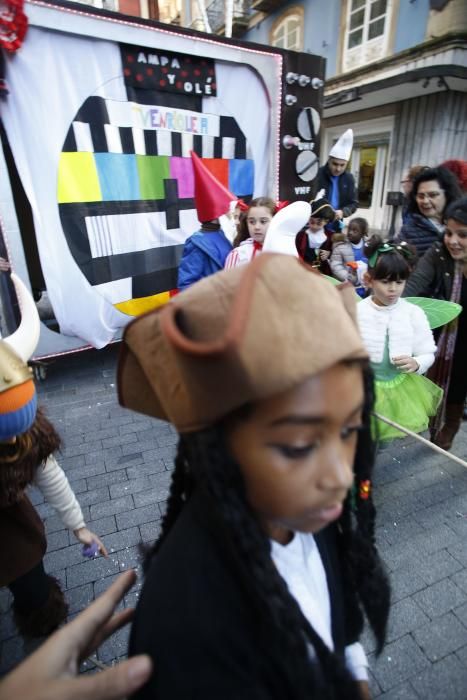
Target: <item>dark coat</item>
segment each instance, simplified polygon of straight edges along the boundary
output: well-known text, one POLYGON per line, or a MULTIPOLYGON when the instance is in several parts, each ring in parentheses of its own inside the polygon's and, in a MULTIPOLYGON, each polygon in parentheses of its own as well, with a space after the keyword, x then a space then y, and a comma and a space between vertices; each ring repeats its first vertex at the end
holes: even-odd
POLYGON ((332 276, 331 269, 329 263, 329 258, 325 261, 321 261, 318 257, 319 250, 323 250, 332 252, 332 239, 330 234, 327 235, 327 239, 319 246, 315 248, 310 247, 307 232, 305 229, 297 234, 295 242, 299 257, 306 263, 314 267, 316 267, 325 275, 332 276))
MULTIPOLYGON (((284 673, 283 650, 278 642, 267 611, 251 584, 251 575, 238 556, 212 508, 212 503, 199 488, 185 507, 151 564, 137 608, 130 638, 130 654, 149 653, 154 661, 155 671, 149 682, 133 697, 143 700, 283 700, 291 695, 288 681, 284 673)), ((337 651, 356 639, 344 640, 344 622, 343 603, 335 541, 336 527, 330 526, 316 537, 327 575, 331 601, 333 636, 337 651)))
POLYGON ((402 226, 397 240, 405 241, 415 247, 420 258, 435 242, 442 242, 442 235, 433 223, 427 218, 417 213, 409 213, 402 226))
MULTIPOLYGON (((350 216, 355 212, 358 207, 358 200, 357 191, 354 178, 351 173, 344 171, 338 178, 339 206, 337 207, 343 211, 343 217, 345 218, 350 216)), ((332 175, 327 164, 319 168, 317 178, 316 192, 324 188, 326 197, 330 202, 331 179, 332 175)))
MULTIPOLYGON (((6 454, 0 453, 0 586, 8 585, 34 568, 44 556, 47 546, 44 527, 41 519, 25 493, 27 486, 32 484, 37 470, 60 445, 60 438, 39 407, 33 428, 29 431, 31 438, 30 448, 21 459, 6 459, 6 454)), ((2 449, 7 452, 7 446, 2 449)), ((14 451, 13 446, 10 451, 14 451)))
POLYGON ((232 249, 232 245, 228 240, 222 230, 205 232, 199 231, 195 233, 186 240, 178 272, 178 288, 183 289, 188 287, 197 281, 214 273, 223 269, 226 257, 232 249))
MULTIPOLYGON (((419 261, 414 271, 408 279, 403 296, 421 296, 450 301, 454 274, 454 262, 443 242, 434 243, 419 261)), ((450 378, 447 393, 447 402, 453 404, 464 404, 466 399, 467 385, 467 373, 465 367, 465 360, 467 353, 467 315, 466 311, 467 293, 467 282, 464 278, 461 290, 461 297, 459 301, 463 309, 458 318, 458 322, 456 338, 452 359, 447 361, 451 363, 450 378)), ((429 372, 429 378, 435 379, 436 363, 429 372)), ((437 342, 442 330, 440 327, 434 331, 435 338, 437 342)))
POLYGON ((439 241, 432 244, 418 262, 416 268, 411 274, 404 289, 403 296, 422 296, 445 300, 450 300, 452 288, 454 268, 454 262, 448 251, 442 242, 439 241))
POLYGON ((0 558, 1 562, 0 571, 0 587, 8 585, 31 570, 42 560, 47 548, 44 526, 40 517, 27 496, 23 495, 16 503, 7 507, 0 507, 0 558))

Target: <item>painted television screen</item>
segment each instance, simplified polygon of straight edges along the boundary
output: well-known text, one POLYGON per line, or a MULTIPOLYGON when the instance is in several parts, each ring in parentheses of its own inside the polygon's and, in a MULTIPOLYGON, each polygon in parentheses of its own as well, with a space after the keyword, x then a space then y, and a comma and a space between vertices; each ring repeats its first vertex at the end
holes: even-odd
POLYGON ((266 194, 271 149, 270 102, 262 80, 251 66, 188 55, 73 36, 32 27, 22 49, 24 60, 11 68, 10 84, 34 85, 37 99, 29 100, 27 110, 20 94, 11 93, 5 125, 21 178, 32 205, 40 257, 49 296, 62 333, 78 336, 98 348, 106 344, 130 318, 166 302, 176 287, 177 268, 185 239, 199 227, 193 198, 194 188, 190 151, 194 151, 214 175, 239 198, 266 194), (37 56, 47 68, 47 82, 40 78, 37 56))

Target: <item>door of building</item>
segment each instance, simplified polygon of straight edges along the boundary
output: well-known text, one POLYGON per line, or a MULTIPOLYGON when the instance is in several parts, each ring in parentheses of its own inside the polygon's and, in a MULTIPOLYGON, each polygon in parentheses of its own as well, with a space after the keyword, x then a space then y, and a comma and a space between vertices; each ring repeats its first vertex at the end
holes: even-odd
POLYGON ((359 216, 365 218, 368 222, 370 229, 374 231, 380 231, 383 225, 385 181, 387 164, 388 148, 388 141, 375 143, 373 139, 367 141, 358 139, 353 148, 351 159, 348 166, 354 177, 358 188, 359 207, 353 216, 359 216))

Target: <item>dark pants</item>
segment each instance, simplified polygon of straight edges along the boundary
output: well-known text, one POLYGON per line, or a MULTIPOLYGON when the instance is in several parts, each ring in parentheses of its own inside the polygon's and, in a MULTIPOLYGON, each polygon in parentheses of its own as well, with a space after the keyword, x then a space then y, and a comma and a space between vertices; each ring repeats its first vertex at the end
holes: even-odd
POLYGON ((46 574, 41 560, 34 568, 14 581, 7 586, 13 594, 15 607, 17 611, 23 614, 27 614, 44 606, 48 599, 50 587, 49 579, 46 574))

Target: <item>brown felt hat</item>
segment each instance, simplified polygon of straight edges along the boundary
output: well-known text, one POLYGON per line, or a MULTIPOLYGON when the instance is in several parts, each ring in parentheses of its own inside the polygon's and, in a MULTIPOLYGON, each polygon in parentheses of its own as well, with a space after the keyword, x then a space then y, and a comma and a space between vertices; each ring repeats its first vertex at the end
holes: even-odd
POLYGON ((295 258, 279 254, 263 253, 247 265, 219 272, 202 280, 173 298, 168 304, 134 320, 125 330, 119 362, 118 381, 119 400, 123 406, 173 423, 179 432, 189 432, 209 426, 244 404, 283 392, 341 361, 367 358, 355 321, 355 294, 351 285, 334 286, 321 275, 312 271, 295 258))

